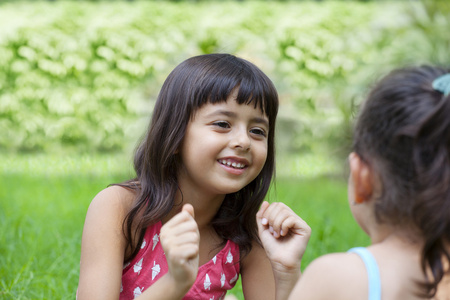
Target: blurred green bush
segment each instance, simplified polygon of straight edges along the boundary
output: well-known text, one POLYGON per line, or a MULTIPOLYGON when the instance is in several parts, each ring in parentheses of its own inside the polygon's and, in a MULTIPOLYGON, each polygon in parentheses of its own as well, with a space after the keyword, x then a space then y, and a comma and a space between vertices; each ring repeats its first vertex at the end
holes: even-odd
POLYGON ((228 52, 250 60, 260 67, 272 78, 280 93, 281 103, 277 140, 280 151, 288 153, 307 153, 324 151, 347 152, 354 108, 360 102, 368 83, 390 68, 408 63, 448 63, 450 59, 450 37, 448 33, 450 14, 447 2, 331 2, 220 2, 191 3, 149 2, 34 2, 0 3, 0 149, 7 151, 66 151, 87 152, 122 151, 132 147, 145 129, 153 104, 163 80, 178 63, 191 56, 210 52, 228 52))

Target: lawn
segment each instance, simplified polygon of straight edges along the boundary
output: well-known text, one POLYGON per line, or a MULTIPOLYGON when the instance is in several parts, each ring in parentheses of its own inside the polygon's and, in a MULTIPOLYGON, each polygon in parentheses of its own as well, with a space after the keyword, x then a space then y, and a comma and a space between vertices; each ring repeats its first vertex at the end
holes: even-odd
MULTIPOLYGON (((89 203, 96 193, 112 182, 118 182, 129 177, 131 173, 129 161, 121 156, 87 156, 67 157, 3 155, 0 159, 0 299, 74 299, 78 280, 80 248, 80 242, 85 214, 89 203)), ((348 208, 346 197, 346 184, 344 179, 321 176, 293 176, 288 172, 279 171, 276 185, 271 192, 269 201, 282 201, 289 205, 311 225, 313 232, 308 249, 304 257, 303 268, 314 258, 327 252, 344 251, 356 245, 367 245, 369 241, 353 220, 348 208)), ((239 284, 232 292, 240 299, 243 299, 239 284)))

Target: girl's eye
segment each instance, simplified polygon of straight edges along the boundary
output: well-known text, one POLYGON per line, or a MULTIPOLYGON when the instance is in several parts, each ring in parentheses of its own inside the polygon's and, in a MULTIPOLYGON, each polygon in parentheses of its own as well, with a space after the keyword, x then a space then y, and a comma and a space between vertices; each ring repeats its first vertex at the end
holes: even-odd
POLYGON ((251 133, 261 136, 266 137, 266 132, 262 129, 258 128, 254 128, 250 130, 251 133))
POLYGON ((229 126, 228 122, 222 121, 217 121, 219 122, 215 122, 212 124, 221 128, 230 128, 230 124, 229 126))

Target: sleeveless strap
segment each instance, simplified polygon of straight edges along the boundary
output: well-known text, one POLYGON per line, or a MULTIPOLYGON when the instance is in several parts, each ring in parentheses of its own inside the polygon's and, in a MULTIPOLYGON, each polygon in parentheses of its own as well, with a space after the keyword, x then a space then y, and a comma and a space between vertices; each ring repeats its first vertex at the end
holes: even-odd
POLYGON ((347 251, 349 252, 358 254, 364 262, 367 271, 368 277, 369 289, 369 293, 368 300, 381 300, 381 282, 380 278, 379 269, 376 261, 372 254, 364 247, 355 247, 347 251))

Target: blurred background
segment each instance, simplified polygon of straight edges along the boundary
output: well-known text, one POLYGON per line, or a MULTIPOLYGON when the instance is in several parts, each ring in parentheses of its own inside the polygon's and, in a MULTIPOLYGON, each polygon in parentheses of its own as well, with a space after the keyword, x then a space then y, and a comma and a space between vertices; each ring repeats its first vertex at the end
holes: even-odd
MULTIPOLYGON (((270 200, 286 202, 312 226, 313 234, 303 266, 319 255, 333 251, 344 251, 353 246, 370 242, 353 221, 346 204, 345 158, 350 149, 353 119, 372 82, 394 67, 424 64, 450 65, 450 1, 410 1, 0 1, 0 299, 73 299, 78 281, 81 232, 87 207, 96 193, 111 183, 133 177, 131 162, 134 149, 147 126, 160 87, 171 70, 182 61, 194 55, 217 52, 231 53, 253 62, 271 78, 278 90, 281 103, 277 126, 277 183, 270 195, 270 200)), ((243 300, 239 283, 232 293, 243 300)))

